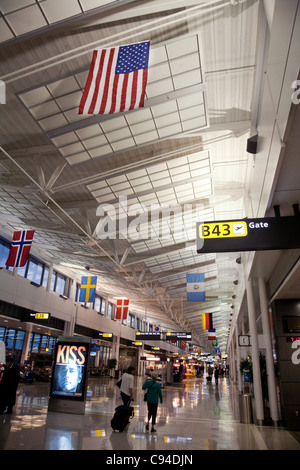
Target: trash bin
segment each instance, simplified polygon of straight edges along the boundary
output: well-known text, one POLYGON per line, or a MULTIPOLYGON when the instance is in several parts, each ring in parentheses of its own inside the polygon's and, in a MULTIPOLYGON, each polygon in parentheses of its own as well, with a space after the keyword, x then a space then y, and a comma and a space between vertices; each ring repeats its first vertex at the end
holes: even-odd
POLYGON ((252 402, 252 395, 250 394, 243 394, 241 395, 240 396, 240 422, 245 424, 249 424, 253 423, 252 402))

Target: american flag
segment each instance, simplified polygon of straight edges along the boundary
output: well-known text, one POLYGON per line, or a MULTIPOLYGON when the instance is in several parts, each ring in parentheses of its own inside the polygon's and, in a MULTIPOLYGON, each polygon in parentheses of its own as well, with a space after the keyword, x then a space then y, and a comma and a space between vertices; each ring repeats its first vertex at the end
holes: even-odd
POLYGON ((6 266, 15 267, 22 267, 26 264, 32 243, 34 235, 35 230, 24 230, 22 231, 15 231, 13 235, 10 251, 8 258, 6 262, 6 266))
POLYGON ((148 65, 150 41, 104 49, 97 49, 93 51, 93 56, 86 84, 84 89, 79 108, 79 114, 111 114, 130 110, 144 106, 144 98, 148 75, 148 65))
POLYGON ((118 299, 117 302, 116 319, 119 319, 123 320, 127 319, 128 312, 129 306, 129 300, 127 299, 118 299))

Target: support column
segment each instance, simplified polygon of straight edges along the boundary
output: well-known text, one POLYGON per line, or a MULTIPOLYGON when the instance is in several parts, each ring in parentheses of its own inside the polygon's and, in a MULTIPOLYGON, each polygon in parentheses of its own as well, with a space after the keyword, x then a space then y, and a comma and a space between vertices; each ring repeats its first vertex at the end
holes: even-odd
POLYGON ((236 336, 236 352, 237 362, 237 366, 238 382, 239 394, 242 394, 243 390, 242 377, 240 371, 240 363, 241 359, 240 354, 240 350, 238 337, 239 335, 238 330, 238 326, 236 323, 236 330, 235 328, 236 336))
POLYGON ((28 356, 30 341, 32 330, 32 325, 28 324, 26 327, 26 330, 24 340, 21 357, 20 362, 22 364, 24 364, 27 359, 28 361, 28 356))
POLYGON ((261 379, 259 357, 258 337, 256 324, 255 305, 254 300, 252 280, 251 279, 246 281, 247 298, 248 312, 249 321, 252 349, 253 378, 253 382, 256 416, 258 425, 262 425, 264 420, 263 398, 262 393, 261 379))
POLYGON ((117 365, 115 370, 118 370, 119 360, 120 339, 120 333, 119 335, 115 335, 114 333, 113 337, 112 348, 112 358, 116 359, 117 361, 117 365))
POLYGON ((47 282, 46 291, 48 292, 50 291, 51 281, 52 276, 53 272, 53 265, 52 262, 49 268, 49 273, 47 282))
POLYGON ((267 297, 265 280, 262 278, 258 278, 259 291, 262 321, 263 332, 265 340, 266 354, 267 378, 271 417, 275 425, 279 420, 278 405, 277 401, 276 384, 274 365, 272 344, 271 337, 271 331, 269 318, 268 303, 267 297))

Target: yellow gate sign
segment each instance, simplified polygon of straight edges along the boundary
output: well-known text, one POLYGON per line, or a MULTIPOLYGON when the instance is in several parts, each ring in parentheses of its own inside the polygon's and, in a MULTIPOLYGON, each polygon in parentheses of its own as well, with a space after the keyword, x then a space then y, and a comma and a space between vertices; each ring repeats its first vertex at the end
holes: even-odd
POLYGON ((201 239, 214 238, 222 238, 243 237, 248 235, 247 227, 247 223, 244 221, 229 221, 227 222, 217 222, 205 223, 199 224, 199 234, 198 234, 201 239))

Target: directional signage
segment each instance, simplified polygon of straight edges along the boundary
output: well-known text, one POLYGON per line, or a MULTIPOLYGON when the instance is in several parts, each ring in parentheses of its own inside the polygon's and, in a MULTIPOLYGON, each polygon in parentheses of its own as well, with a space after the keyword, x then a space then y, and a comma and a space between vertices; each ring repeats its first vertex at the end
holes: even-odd
POLYGON ((191 333, 183 332, 167 332, 166 335, 166 339, 171 341, 184 340, 191 340, 192 338, 192 337, 191 333))
POLYGON ((300 216, 286 216, 284 217, 276 217, 257 219, 250 219, 219 221, 213 221, 197 223, 197 252, 202 253, 248 251, 274 250, 300 248, 300 216))
POLYGON ((151 341, 156 340, 161 340, 161 336, 160 332, 136 332, 136 340, 140 341, 144 341, 151 340, 151 341))
POLYGON ((32 312, 24 310, 23 314, 22 315, 22 321, 26 322, 35 323, 42 325, 48 325, 49 323, 50 317, 50 313, 42 312, 32 312))

